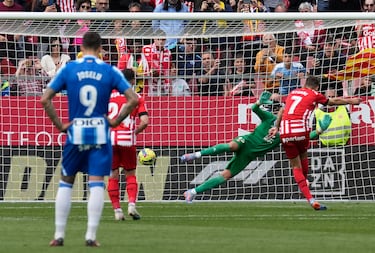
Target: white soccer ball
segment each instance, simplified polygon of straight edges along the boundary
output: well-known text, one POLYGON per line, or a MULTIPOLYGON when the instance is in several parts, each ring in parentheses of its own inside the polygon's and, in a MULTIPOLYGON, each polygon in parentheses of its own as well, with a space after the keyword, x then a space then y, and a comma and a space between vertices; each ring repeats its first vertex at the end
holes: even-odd
POLYGON ((152 149, 148 148, 143 148, 138 154, 138 160, 140 164, 145 165, 150 165, 150 166, 155 164, 157 158, 155 153, 152 149))

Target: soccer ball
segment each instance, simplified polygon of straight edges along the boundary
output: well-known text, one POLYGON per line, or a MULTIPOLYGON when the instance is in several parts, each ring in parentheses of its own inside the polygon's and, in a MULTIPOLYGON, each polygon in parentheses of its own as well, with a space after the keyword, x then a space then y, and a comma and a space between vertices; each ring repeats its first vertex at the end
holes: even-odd
POLYGON ((152 149, 148 148, 143 148, 138 154, 138 160, 140 164, 145 165, 150 165, 150 166, 155 164, 156 159, 156 155, 154 151, 152 149))

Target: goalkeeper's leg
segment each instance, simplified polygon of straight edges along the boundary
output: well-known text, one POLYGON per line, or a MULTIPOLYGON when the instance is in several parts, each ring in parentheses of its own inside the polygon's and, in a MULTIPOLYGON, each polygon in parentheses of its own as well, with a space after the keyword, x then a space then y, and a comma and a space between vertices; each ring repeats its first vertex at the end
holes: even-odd
POLYGON ((232 141, 233 142, 223 144, 219 144, 202 150, 198 152, 193 153, 189 153, 184 155, 180 158, 181 162, 186 162, 194 160, 199 158, 203 156, 215 155, 227 152, 233 152, 237 151, 238 147, 238 145, 237 143, 232 141))

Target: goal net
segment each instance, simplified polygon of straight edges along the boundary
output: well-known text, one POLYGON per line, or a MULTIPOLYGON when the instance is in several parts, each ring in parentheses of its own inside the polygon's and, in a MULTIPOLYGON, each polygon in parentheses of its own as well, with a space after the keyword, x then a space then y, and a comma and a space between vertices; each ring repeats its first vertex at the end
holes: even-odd
MULTIPOLYGON (((177 15, 160 15, 153 13, 62 13, 51 15, 47 13, 2 13, 0 20, 0 82, 2 86, 0 102, 0 201, 54 201, 61 170, 61 153, 66 136, 55 129, 41 107, 39 100, 42 92, 61 66, 80 57, 80 47, 82 36, 87 30, 99 32, 103 39, 102 60, 123 69, 132 67, 136 73, 136 91, 144 95, 151 121, 146 130, 137 137, 137 148, 149 147, 159 156, 154 167, 138 165, 139 201, 172 201, 183 200, 183 191, 197 186, 225 169, 233 153, 206 156, 186 164, 179 161, 180 156, 186 153, 195 152, 220 143, 227 143, 237 136, 250 133, 261 121, 250 108, 264 89, 272 92, 274 101, 282 101, 290 90, 303 85, 307 76, 311 74, 321 78, 321 92, 331 92, 326 96, 362 96, 363 102, 357 106, 348 106, 335 119, 330 134, 312 142, 309 151, 309 187, 316 198, 324 200, 373 200, 375 195, 375 135, 374 131, 375 89, 373 75, 375 71, 375 19, 371 14, 307 13, 220 13, 193 13, 177 15)), ((253 161, 242 171, 220 186, 196 196, 196 200, 296 200, 303 199, 293 178, 289 163, 281 146, 253 161)), ((76 201, 85 200, 88 194, 86 175, 79 175, 76 180, 73 197, 76 201)), ((60 116, 66 121, 68 115, 66 94, 59 94, 54 101, 60 116)), ((121 190, 122 199, 126 202, 125 183, 122 177, 121 190)))

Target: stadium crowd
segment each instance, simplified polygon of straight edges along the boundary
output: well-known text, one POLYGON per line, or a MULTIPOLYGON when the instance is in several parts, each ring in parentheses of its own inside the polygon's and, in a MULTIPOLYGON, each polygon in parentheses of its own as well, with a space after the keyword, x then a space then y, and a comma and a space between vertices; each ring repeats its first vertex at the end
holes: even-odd
MULTIPOLYGON (((115 20, 102 22, 98 25, 103 28, 114 27, 117 39, 103 39, 102 59, 120 69, 131 68, 136 74, 136 91, 150 96, 258 96, 264 90, 272 91, 274 99, 280 99, 294 89, 303 85, 308 74, 321 77, 322 92, 329 88, 337 90, 338 96, 358 94, 371 97, 375 94, 370 76, 361 77, 353 81, 346 81, 339 78, 332 78, 345 69, 347 59, 359 52, 375 47, 375 24, 362 23, 348 27, 325 28, 322 20, 296 20, 294 32, 287 33, 262 33, 266 24, 260 20, 243 20, 243 36, 204 37, 209 29, 220 29, 228 26, 228 21, 220 20, 196 21, 202 32, 201 36, 191 36, 186 30, 186 22, 179 20, 153 20, 149 25, 154 33, 152 39, 136 38, 127 38, 123 31, 124 26, 142 30, 146 25, 141 21, 115 20)), ((233 0, 185 0, 127 0, 123 1, 95 0, 4 0, 0 2, 0 11, 55 12, 173 12, 239 12, 243 13, 266 12, 375 12, 375 0, 233 0)), ((2 85, 2 95, 36 96, 42 93, 46 85, 59 69, 72 60, 80 58, 80 47, 83 35, 95 21, 87 20, 75 20, 76 34, 75 38, 64 37, 63 31, 60 37, 50 37, 34 35, 22 35, 0 34, 0 81, 2 85)))

